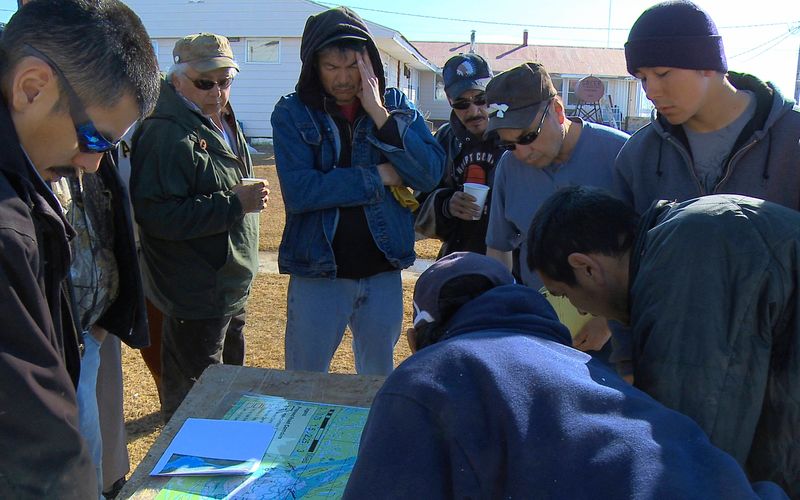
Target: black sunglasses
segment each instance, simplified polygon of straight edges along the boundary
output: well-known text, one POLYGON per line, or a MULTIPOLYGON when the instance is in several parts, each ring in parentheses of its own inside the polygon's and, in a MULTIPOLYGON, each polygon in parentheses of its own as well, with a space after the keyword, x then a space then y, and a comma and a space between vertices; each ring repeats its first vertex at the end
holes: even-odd
POLYGON ((103 153, 115 149, 119 144, 121 139, 114 141, 107 139, 102 133, 98 131, 86 112, 85 106, 59 67, 50 57, 32 46, 26 44, 25 47, 36 57, 46 62, 54 71, 62 81, 69 100, 69 112, 77 135, 79 150, 84 153, 103 153))
POLYGON ((469 108, 473 104, 480 107, 486 105, 487 101, 486 98, 485 93, 480 93, 471 98, 461 98, 454 100, 451 104, 451 108, 459 110, 465 110, 469 108))
POLYGON ((518 138, 517 140, 508 142, 500 142, 497 146, 504 151, 510 151, 515 149, 517 145, 528 145, 534 142, 538 137, 540 135, 543 124, 548 113, 550 101, 548 101, 540 121, 536 130, 530 132, 518 138))
POLYGON ((197 89, 205 91, 212 89, 216 85, 222 90, 226 89, 231 86, 234 78, 230 76, 220 80, 216 81, 208 79, 201 79, 203 78, 193 79, 187 76, 186 76, 194 85, 197 89))

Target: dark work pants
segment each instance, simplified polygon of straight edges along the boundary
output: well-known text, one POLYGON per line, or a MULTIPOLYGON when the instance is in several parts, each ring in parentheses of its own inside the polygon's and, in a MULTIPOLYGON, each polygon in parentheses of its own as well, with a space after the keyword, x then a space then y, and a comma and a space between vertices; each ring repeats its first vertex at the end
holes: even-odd
POLYGON ((201 374, 210 365, 219 363, 242 365, 244 361, 245 343, 243 331, 245 323, 246 313, 243 309, 234 315, 218 318, 195 320, 181 319, 165 315, 163 320, 161 364, 162 368, 161 381, 162 416, 165 422, 169 420, 201 374))

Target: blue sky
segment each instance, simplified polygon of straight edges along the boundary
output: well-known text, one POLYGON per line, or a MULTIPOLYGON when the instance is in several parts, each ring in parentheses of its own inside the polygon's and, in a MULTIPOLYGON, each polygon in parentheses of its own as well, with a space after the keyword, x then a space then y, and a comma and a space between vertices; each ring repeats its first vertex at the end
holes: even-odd
MULTIPOLYGON (((365 18, 397 30, 411 41, 467 41, 471 30, 476 30, 477 41, 515 43, 521 41, 523 29, 528 28, 530 44, 539 44, 622 47, 630 27, 641 12, 655 2, 651 0, 568 0, 560 3, 550 0, 492 0, 485 2, 446 0, 347 0, 340 2, 317 2, 328 6, 349 5, 365 18)), ((796 0, 696 0, 714 19, 724 39, 730 69, 752 73, 763 79, 773 81, 786 95, 793 96, 800 43, 800 11, 796 0)), ((16 0, 0 0, 0 20, 6 20, 16 10, 16 0)))

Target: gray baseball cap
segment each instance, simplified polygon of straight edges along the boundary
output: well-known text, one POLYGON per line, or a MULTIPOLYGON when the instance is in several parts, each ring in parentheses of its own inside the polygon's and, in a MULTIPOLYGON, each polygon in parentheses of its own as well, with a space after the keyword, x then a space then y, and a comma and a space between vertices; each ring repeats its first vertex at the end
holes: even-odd
POLYGON ((528 62, 505 71, 494 77, 486 87, 486 96, 489 109, 489 123, 486 134, 498 129, 525 129, 529 127, 544 104, 558 94, 548 73, 541 64, 528 62))

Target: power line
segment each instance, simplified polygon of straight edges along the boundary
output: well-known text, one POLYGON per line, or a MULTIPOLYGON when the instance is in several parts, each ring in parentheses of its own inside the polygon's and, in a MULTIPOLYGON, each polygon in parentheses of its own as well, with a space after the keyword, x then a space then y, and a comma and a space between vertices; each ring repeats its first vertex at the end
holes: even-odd
POLYGON ((767 45, 773 44, 773 42, 782 41, 790 36, 793 32, 793 30, 789 30, 789 31, 781 33, 781 34, 762 43, 743 51, 729 57, 731 59, 733 59, 752 52, 758 50, 767 45))
MULTIPOLYGON (((573 26, 535 25, 536 24, 502 22, 472 19, 467 19, 407 13, 350 5, 348 7, 359 10, 418 18, 445 21, 492 25, 535 28, 548 29, 592 30, 599 31, 629 31, 630 28, 591 27, 573 26)), ((777 26, 784 26, 794 23, 791 21, 781 21, 781 22, 741 25, 723 26, 717 27, 720 29, 730 29, 751 28, 777 26)), ((340 3, 322 2, 318 1, 317 3, 333 7, 343 5, 340 3)))
MULTIPOLYGON (((791 29, 785 33, 759 46, 763 46, 768 43, 770 44, 758 52, 752 55, 741 61, 738 61, 739 64, 750 61, 763 54, 784 42, 787 39, 794 34, 800 32, 800 26, 791 29)), ((752 51, 752 49, 741 53, 732 57, 737 57, 741 55, 752 51)))

